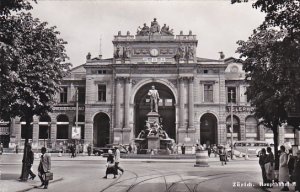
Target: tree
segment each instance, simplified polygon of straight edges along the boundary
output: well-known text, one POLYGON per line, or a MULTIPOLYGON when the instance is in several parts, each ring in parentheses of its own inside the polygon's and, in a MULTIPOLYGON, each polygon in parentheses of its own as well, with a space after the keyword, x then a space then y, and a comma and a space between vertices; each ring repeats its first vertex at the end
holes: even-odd
MULTIPOLYGON (((11 118, 18 116, 26 119, 25 133, 28 133, 32 117, 35 115, 39 116, 51 112, 54 101, 54 96, 59 90, 59 86, 62 79, 67 73, 70 68, 70 64, 66 62, 67 57, 64 46, 66 43, 63 39, 59 38, 59 33, 55 27, 48 27, 46 22, 42 22, 38 19, 33 18, 30 13, 24 13, 22 12, 14 16, 8 15, 0 19, 0 49, 1 73, 0 78, 1 82, 0 93, 0 118, 4 119, 11 118)), ((22 174, 21 178, 26 181, 28 176, 25 171, 24 160, 26 160, 27 152, 25 147, 24 150, 22 174)), ((25 146, 28 144, 28 134, 25 136, 25 146)))
MULTIPOLYGON (((29 10, 33 8, 28 0, 3 0, 1 1, 0 2, 0 16, 6 16, 10 15, 12 11, 29 10)), ((31 0, 35 2, 37 1, 35 0, 31 0)))
MULTIPOLYGON (((255 108, 255 115, 262 120, 261 123, 272 130, 274 134, 274 147, 276 162, 276 168, 278 168, 278 128, 282 123, 286 123, 288 119, 288 113, 295 104, 300 93, 300 81, 299 83, 300 72, 300 0, 286 0, 272 1, 258 0, 253 3, 253 7, 266 13, 265 21, 254 31, 247 41, 238 41, 238 47, 237 52, 241 54, 240 57, 244 59, 243 67, 246 72, 246 81, 250 84, 246 93, 252 104, 255 108)), ((232 0, 232 3, 241 2, 240 0, 232 0)))

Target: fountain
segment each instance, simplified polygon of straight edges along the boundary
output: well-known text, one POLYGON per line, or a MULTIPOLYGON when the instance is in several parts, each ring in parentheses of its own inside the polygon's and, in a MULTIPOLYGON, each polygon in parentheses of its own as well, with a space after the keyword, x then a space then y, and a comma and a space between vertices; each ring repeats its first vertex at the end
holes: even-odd
POLYGON ((144 129, 138 134, 137 138, 134 139, 136 144, 138 148, 138 153, 151 153, 152 151, 156 153, 156 152, 160 154, 167 154, 169 149, 171 145, 172 146, 175 141, 169 137, 165 130, 163 130, 162 122, 159 122, 160 116, 158 112, 158 102, 160 98, 159 97, 158 91, 156 90, 154 86, 151 87, 153 88, 149 90, 148 95, 150 96, 150 100, 151 110, 147 115, 147 119, 145 123, 144 129))

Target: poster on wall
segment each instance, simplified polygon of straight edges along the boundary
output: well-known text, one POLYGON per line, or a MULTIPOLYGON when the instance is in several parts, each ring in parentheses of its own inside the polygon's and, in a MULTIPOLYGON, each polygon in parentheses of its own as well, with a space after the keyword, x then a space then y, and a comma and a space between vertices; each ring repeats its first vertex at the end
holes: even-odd
POLYGON ((72 139, 81 139, 81 127, 77 126, 79 127, 73 126, 72 129, 72 139))

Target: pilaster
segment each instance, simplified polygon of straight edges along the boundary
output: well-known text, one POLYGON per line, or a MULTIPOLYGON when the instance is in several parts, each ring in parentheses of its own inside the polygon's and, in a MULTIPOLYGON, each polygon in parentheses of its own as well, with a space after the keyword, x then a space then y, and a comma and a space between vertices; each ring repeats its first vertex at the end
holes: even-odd
POLYGON ((189 125, 188 129, 192 130, 193 128, 194 130, 194 77, 190 77, 188 78, 189 88, 189 98, 188 102, 189 104, 188 115, 188 119, 189 125))

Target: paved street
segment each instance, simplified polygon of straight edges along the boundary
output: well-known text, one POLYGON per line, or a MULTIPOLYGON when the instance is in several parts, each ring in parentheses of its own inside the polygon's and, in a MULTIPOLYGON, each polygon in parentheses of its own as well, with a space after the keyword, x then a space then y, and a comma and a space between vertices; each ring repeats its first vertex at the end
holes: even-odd
MULTIPOLYGON (((223 191, 221 192, 243 191, 247 192, 256 191, 264 191, 258 186, 261 179, 260 169, 256 158, 249 161, 241 160, 243 159, 230 162, 225 166, 221 166, 217 158, 213 158, 209 160, 210 167, 202 168, 194 167, 194 160, 150 160, 122 159, 121 165, 126 171, 116 179, 111 178, 114 176, 109 175, 108 179, 103 179, 105 171, 105 159, 101 157, 78 157, 74 159, 67 157, 57 157, 53 155, 52 162, 52 170, 54 173, 54 182, 49 184, 49 191, 79 192, 83 191, 122 192, 128 191, 135 192, 161 191, 170 192, 216 192, 223 191), (238 186, 234 187, 235 183, 238 186), (244 186, 246 184, 251 186, 244 186)), ((1 171, 2 171, 0 188, 0 192, 18 191, 43 191, 43 189, 37 189, 32 187, 40 185, 38 177, 33 181, 29 181, 25 183, 16 181, 19 175, 21 168, 21 155, 14 155, 10 154, 1 156, 1 171)), ((38 159, 36 159, 34 165, 34 170, 37 170, 38 159)))

